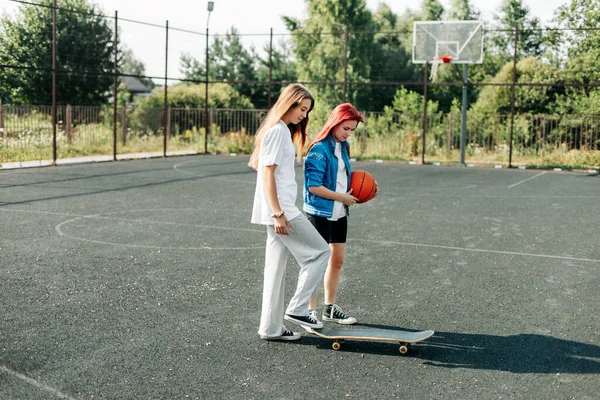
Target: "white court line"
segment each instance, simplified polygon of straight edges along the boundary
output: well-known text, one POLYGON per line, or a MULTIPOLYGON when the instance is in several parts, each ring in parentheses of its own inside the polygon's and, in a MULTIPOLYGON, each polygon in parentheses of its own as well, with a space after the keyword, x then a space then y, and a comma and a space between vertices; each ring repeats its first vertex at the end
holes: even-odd
MULTIPOLYGON (((145 221, 104 217, 99 214, 94 215, 81 215, 77 217, 58 224, 55 228, 59 235, 67 237, 72 239, 86 242, 127 247, 157 249, 192 250, 248 250, 263 249, 263 246, 257 247, 252 247, 230 248, 225 247, 213 248, 207 246, 199 247, 174 247, 154 246, 136 245, 116 243, 80 238, 72 236, 62 232, 61 227, 66 224, 73 221, 86 218, 90 218, 109 219, 136 222, 142 222, 160 224, 192 226, 192 227, 213 228, 219 229, 263 233, 263 230, 254 230, 250 229, 222 227, 188 224, 183 224, 161 221, 145 221)), ((451 250, 478 252, 509 255, 526 256, 574 261, 595 262, 600 262, 600 260, 591 259, 528 253, 480 249, 415 243, 361 239, 348 238, 349 241, 368 242, 372 243, 391 244, 420 247, 437 248, 451 250)), ((51 214, 72 216, 75 214, 64 214, 40 211, 22 210, 13 210, 0 208, 1 211, 35 212, 45 214, 51 214)), ((136 212, 147 211, 152 210, 136 210, 136 212)))
POLYGON ((91 215, 79 217, 64 221, 55 226, 56 232, 60 235, 71 239, 85 242, 133 248, 176 250, 247 250, 264 249, 264 246, 250 247, 212 247, 208 246, 192 247, 157 246, 128 244, 102 241, 100 240, 87 239, 71 235, 64 233, 61 229, 63 225, 79 220, 88 218, 89 219, 97 218, 123 221, 142 222, 142 223, 147 222, 170 225, 181 225, 215 229, 238 231, 258 232, 262 233, 265 231, 258 230, 212 226, 204 225, 196 225, 172 223, 161 221, 147 221, 131 220, 107 217, 102 217, 100 213, 95 215, 91 215))
POLYGON ((62 399, 75 400, 75 399, 63 393, 56 389, 42 383, 36 380, 25 375, 19 373, 10 369, 3 365, 0 365, 0 371, 4 372, 12 376, 22 380, 57 397, 62 399))
POLYGON ((526 253, 506 251, 469 248, 456 247, 452 246, 437 245, 414 243, 390 241, 373 240, 365 239, 349 239, 347 240, 354 241, 367 242, 383 244, 390 244, 408 246, 432 248, 463 251, 476 252, 499 254, 507 255, 526 256, 544 258, 557 259, 573 261, 579 261, 600 263, 600 260, 596 259, 579 258, 563 256, 543 255, 545 254, 526 253))
POLYGON ((508 188, 512 188, 522 183, 526 182, 535 178, 539 176, 543 175, 547 173, 547 171, 544 171, 536 175, 529 178, 523 180, 512 185, 508 186, 508 188))
POLYGON ((577 199, 595 199, 600 198, 600 195, 527 195, 473 195, 461 193, 413 193, 390 191, 384 191, 385 195, 392 195, 400 197, 451 197, 474 198, 503 199, 570 199, 568 200, 577 199))

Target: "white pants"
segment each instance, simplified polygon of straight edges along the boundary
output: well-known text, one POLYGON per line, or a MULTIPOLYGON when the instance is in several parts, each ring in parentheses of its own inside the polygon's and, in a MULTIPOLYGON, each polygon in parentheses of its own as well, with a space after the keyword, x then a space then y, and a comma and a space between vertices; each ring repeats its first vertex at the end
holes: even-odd
POLYGON ((276 233, 273 226, 267 225, 267 236, 265 256, 264 281, 261 319, 258 333, 262 337, 280 336, 284 331, 284 318, 285 279, 287 260, 290 253, 294 256, 300 267, 296 291, 289 304, 285 313, 300 316, 307 316, 310 301, 323 277, 326 270, 331 251, 329 246, 314 227, 302 213, 301 215, 289 221, 291 228, 288 235, 280 235, 276 233))

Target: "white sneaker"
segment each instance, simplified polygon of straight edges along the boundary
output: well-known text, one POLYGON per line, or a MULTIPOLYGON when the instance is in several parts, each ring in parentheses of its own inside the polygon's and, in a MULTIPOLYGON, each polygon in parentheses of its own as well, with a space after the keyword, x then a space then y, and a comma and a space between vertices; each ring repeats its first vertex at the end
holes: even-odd
POLYGON ((346 314, 342 310, 336 303, 332 305, 326 305, 322 315, 323 321, 329 321, 344 325, 350 325, 356 323, 356 319, 346 314))

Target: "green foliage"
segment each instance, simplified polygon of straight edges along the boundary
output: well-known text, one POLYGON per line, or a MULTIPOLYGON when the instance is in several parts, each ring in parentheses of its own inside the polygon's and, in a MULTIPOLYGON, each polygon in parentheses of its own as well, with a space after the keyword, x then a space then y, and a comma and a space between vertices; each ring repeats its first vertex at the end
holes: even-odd
POLYGON ((131 94, 127 89, 126 85, 122 82, 120 82, 117 88, 117 105, 120 107, 124 106, 130 103, 131 98, 132 98, 131 94))
POLYGON ((437 0, 423 0, 422 12, 422 16, 423 20, 430 21, 437 21, 441 20, 444 12, 444 8, 441 3, 437 0))
MULTIPOLYGON (((386 4, 381 4, 373 16, 373 21, 377 32, 374 37, 373 57, 370 61, 371 67, 371 81, 381 82, 386 81, 406 82, 419 80, 417 68, 412 62, 410 47, 406 47, 403 38, 410 37, 410 28, 401 25, 399 18, 386 4)), ((371 97, 368 107, 369 111, 381 111, 385 106, 390 104, 398 87, 391 85, 376 85, 371 88, 371 97)))
MULTIPOLYGON (((145 131, 149 134, 162 134, 164 124, 161 113, 156 111, 164 108, 164 87, 156 87, 150 96, 139 99, 133 114, 132 124, 136 129, 145 131)), ((195 109, 195 121, 201 120, 205 106, 205 84, 179 84, 167 87, 168 93, 168 106, 172 108, 195 109)), ((232 86, 222 83, 210 84, 208 93, 209 101, 208 108, 251 109, 255 107, 248 98, 238 93, 232 86)), ((172 121, 176 124, 180 124, 180 128, 185 130, 194 125, 198 125, 198 121, 193 123, 172 121)))
POLYGON ((471 5, 469 0, 452 0, 450 5, 450 9, 448 14, 449 20, 477 20, 480 16, 480 12, 471 5))
MULTIPOLYGON (((423 95, 403 88, 398 89, 390 106, 386 106, 383 113, 370 113, 366 125, 365 134, 359 138, 360 145, 354 153, 369 158, 374 156, 390 159, 413 159, 420 154, 422 146, 423 110, 423 95)), ((434 120, 438 118, 438 104, 430 99, 427 104, 427 112, 428 120, 434 120)), ((428 129, 427 143, 430 150, 435 149, 434 143, 439 133, 439 128, 428 129)))
MULTIPOLYGON (((398 89, 395 95, 391 106, 385 106, 385 112, 388 113, 423 114, 423 96, 416 92, 407 90, 407 89, 403 87, 398 89)), ((434 101, 429 100, 427 104, 427 114, 429 115, 437 113, 438 109, 438 103, 434 101)))
MULTIPOLYGON (((168 106, 175 108, 199 108, 203 109, 205 106, 205 84, 179 84, 168 87, 168 106)), ((208 96, 209 98, 208 108, 223 108, 250 109, 254 107, 250 100, 236 91, 232 86, 224 83, 209 84, 208 96)), ((164 104, 164 87, 156 87, 150 96, 140 99, 138 105, 144 107, 156 107, 161 108, 164 104)))
MULTIPOLYGON (((600 81, 600 32, 598 28, 598 21, 600 21, 600 0, 573 0, 559 8, 555 19, 556 27, 562 30, 552 32, 549 39, 558 53, 558 62, 563 68, 561 75, 562 81, 578 83, 596 83, 600 81)), ((555 111, 561 113, 590 114, 598 114, 600 110, 600 88, 585 88, 571 87, 566 90, 566 93, 558 98, 555 111)))
MULTIPOLYGON (((560 88, 548 86, 531 87, 523 86, 517 86, 515 90, 515 110, 516 114, 526 113, 535 114, 548 112, 552 109, 555 98, 561 93, 560 88)), ((511 86, 486 86, 481 91, 479 98, 472 109, 478 113, 502 114, 511 112, 511 86)), ((517 83, 553 83, 559 79, 559 71, 553 66, 533 57, 529 57, 517 63, 517 83)), ((492 83, 512 84, 513 63, 508 62, 501 70, 496 77, 492 78, 492 83)))
POLYGON ((544 45, 545 41, 544 37, 541 31, 541 24, 539 18, 530 16, 530 8, 523 4, 523 0, 503 0, 502 4, 494 17, 498 29, 505 30, 507 32, 497 32, 493 38, 491 43, 494 47, 496 53, 503 54, 507 60, 512 57, 514 50, 515 37, 514 32, 517 27, 519 30, 519 38, 517 53, 519 59, 531 56, 539 57, 543 54, 545 49, 544 45))
MULTIPOLYGON (((232 82, 239 81, 257 81, 258 58, 253 49, 248 50, 243 46, 240 35, 235 27, 231 27, 224 37, 215 37, 209 49, 209 80, 228 81, 232 82)), ((186 79, 201 81, 206 80, 205 65, 188 54, 183 54, 180 60, 182 72, 186 79)), ((230 83, 232 87, 242 96, 249 98, 251 102, 260 107, 264 107, 267 101, 265 90, 249 83, 230 83)))
MULTIPOLYGON (((63 0, 60 4, 61 9, 57 13, 57 53, 56 58, 57 72, 57 102, 61 104, 83 104, 88 105, 101 104, 106 101, 106 94, 114 79, 109 75, 98 75, 113 72, 113 34, 106 18, 101 15, 97 7, 86 0, 63 0)), ((41 0, 37 2, 47 7, 39 7, 27 4, 21 5, 14 19, 6 15, 0 17, 0 63, 20 67, 34 67, 37 71, 15 68, 0 68, 0 99, 17 104, 51 104, 52 87, 50 70, 52 66, 52 45, 51 0, 41 0)))
MULTIPOLYGON (((294 58, 292 46, 287 42, 283 40, 275 43, 272 49, 271 59, 269 61, 269 54, 270 50, 267 44, 264 48, 265 58, 259 57, 259 66, 257 70, 257 77, 259 81, 265 82, 269 82, 269 69, 270 63, 272 64, 271 71, 271 81, 297 82, 296 65, 294 58)), ((257 108, 266 108, 269 106, 268 101, 268 86, 265 85, 256 89, 258 96, 255 96, 255 104, 257 108)), ((278 95, 286 84, 273 84, 271 87, 271 104, 275 102, 278 95)))

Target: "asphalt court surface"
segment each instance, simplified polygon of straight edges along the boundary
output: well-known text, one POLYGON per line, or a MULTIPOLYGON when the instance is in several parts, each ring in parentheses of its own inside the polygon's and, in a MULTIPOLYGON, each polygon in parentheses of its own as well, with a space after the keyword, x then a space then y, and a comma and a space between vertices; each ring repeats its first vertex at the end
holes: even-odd
MULTIPOLYGON (((0 328, 0 399, 35 399, 308 398, 380 398, 435 399, 560 398, 595 399, 600 391, 600 312, 598 292, 600 285, 600 175, 566 172, 399 165, 390 163, 355 162, 352 168, 369 170, 379 182, 379 195, 371 202, 351 208, 346 258, 337 302, 358 320, 357 328, 435 329, 436 335, 402 355, 394 343, 345 342, 340 351, 332 350, 330 341, 303 333, 301 341, 289 343, 260 341, 257 332, 262 288, 265 228, 249 224, 256 174, 246 166, 247 157, 193 156, 159 159, 0 171, 0 306, 3 316, 0 328)), ((290 257, 286 285, 286 299, 294 292, 298 268, 290 257)), ((302 190, 302 168, 298 164, 296 177, 302 190)))

